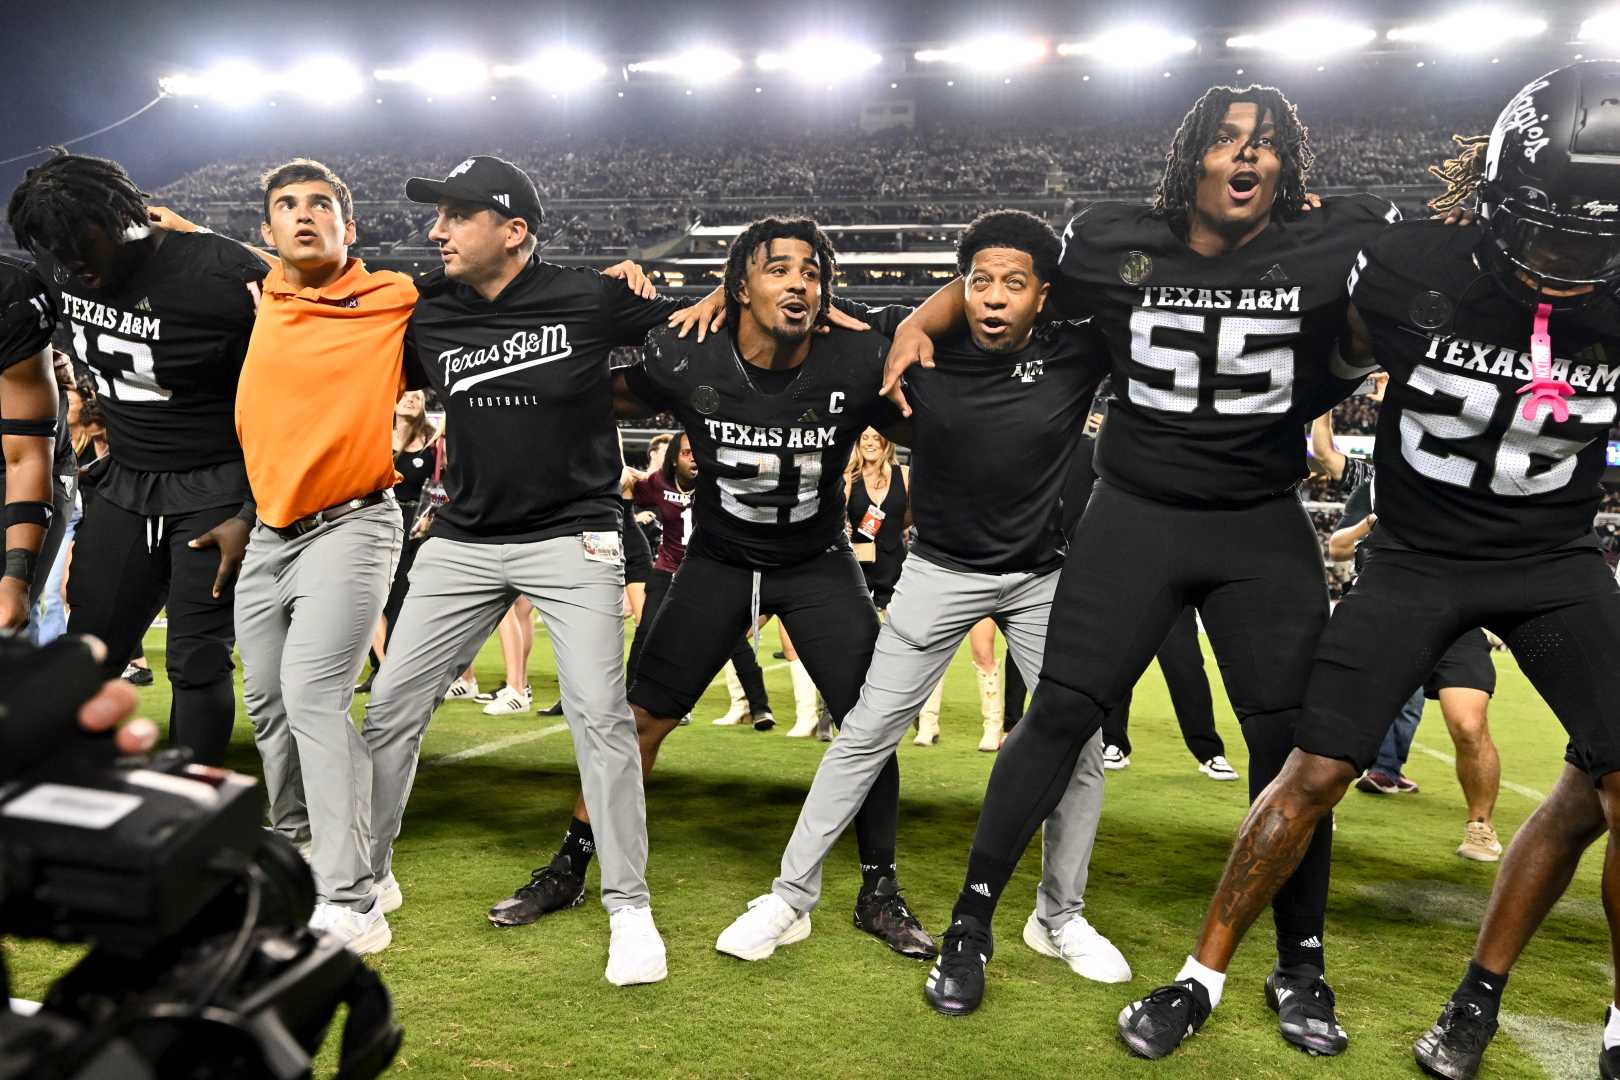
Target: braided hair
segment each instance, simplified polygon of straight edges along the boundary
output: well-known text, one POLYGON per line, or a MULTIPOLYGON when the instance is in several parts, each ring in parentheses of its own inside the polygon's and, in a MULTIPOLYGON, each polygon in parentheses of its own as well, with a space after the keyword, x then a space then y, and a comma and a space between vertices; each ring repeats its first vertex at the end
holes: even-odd
POLYGON ((112 238, 121 238, 130 227, 148 224, 144 195, 121 165, 108 159, 70 153, 63 147, 52 147, 56 154, 44 163, 28 170, 9 201, 8 218, 18 244, 35 255, 41 249, 56 255, 80 255, 84 226, 95 225, 112 238))
POLYGON ((1168 220, 1175 232, 1185 235, 1203 172, 1203 158, 1216 136, 1230 105, 1241 102, 1253 103, 1260 109, 1260 120, 1270 119, 1274 128, 1274 145, 1281 164, 1281 175, 1272 211, 1286 220, 1298 217, 1305 200, 1307 177, 1314 161, 1306 127, 1300 123, 1294 105, 1275 87, 1252 84, 1244 89, 1216 85, 1205 92, 1185 115, 1173 139, 1153 207, 1155 214, 1168 220))
POLYGON ((739 294, 746 281, 748 263, 758 249, 777 239, 800 240, 809 245, 820 268, 821 284, 817 321, 824 319, 830 307, 834 277, 837 269, 835 251, 830 241, 814 220, 808 218, 780 219, 772 217, 755 221, 746 227, 733 243, 725 267, 723 280, 728 325, 735 329, 742 304, 739 294))
POLYGON ((1457 156, 1445 160, 1440 166, 1430 165, 1427 171, 1446 185, 1446 191, 1428 202, 1427 207, 1442 214, 1475 199, 1484 180, 1490 135, 1466 136, 1455 134, 1451 137, 1458 148, 1457 156))

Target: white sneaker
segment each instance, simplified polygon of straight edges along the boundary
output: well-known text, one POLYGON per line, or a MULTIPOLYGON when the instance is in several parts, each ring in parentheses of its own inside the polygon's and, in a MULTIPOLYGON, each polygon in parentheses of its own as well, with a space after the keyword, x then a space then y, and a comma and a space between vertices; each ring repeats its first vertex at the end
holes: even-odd
POLYGON ((395 912, 402 906, 403 900, 402 891, 395 876, 392 873, 374 883, 374 892, 377 898, 377 906, 384 915, 395 912))
POLYGON ((458 677, 449 687, 444 697, 445 701, 473 699, 478 695, 478 686, 476 678, 465 680, 458 677))
POLYGON ((1122 753, 1119 747, 1114 745, 1106 745, 1103 750, 1103 768, 1110 770, 1119 770, 1130 766, 1130 758, 1122 753))
POLYGON ((1217 755, 1199 765, 1199 771, 1214 781, 1235 781, 1241 778, 1238 773, 1222 755, 1217 755))
POLYGON ((611 935, 608 961, 604 977, 611 983, 618 986, 661 982, 667 977, 666 951, 664 943, 654 923, 650 906, 620 908, 610 915, 611 935))
POLYGON ((369 911, 361 912, 336 904, 321 902, 316 905, 309 924, 312 929, 336 937, 353 952, 362 956, 380 952, 391 943, 392 935, 380 903, 375 901, 369 911))
POLYGON ((503 680, 493 690, 474 694, 472 700, 482 704, 487 704, 497 699, 502 691, 507 687, 503 680))
POLYGON ((1062 960, 1077 974, 1086 979, 1103 983, 1123 983, 1132 979, 1132 972, 1125 958, 1113 944, 1094 929, 1083 916, 1076 915, 1057 932, 1048 932, 1033 911, 1024 925, 1023 939, 1030 948, 1043 955, 1062 960))
POLYGON ((503 686, 482 710, 485 715, 495 716, 525 713, 532 707, 531 691, 527 688, 520 692, 508 686, 503 686))
POLYGON ((800 914, 774 893, 768 893, 749 902, 747 911, 736 919, 716 940, 717 951, 748 961, 760 961, 772 956, 777 947, 802 941, 811 934, 811 920, 808 913, 800 914))

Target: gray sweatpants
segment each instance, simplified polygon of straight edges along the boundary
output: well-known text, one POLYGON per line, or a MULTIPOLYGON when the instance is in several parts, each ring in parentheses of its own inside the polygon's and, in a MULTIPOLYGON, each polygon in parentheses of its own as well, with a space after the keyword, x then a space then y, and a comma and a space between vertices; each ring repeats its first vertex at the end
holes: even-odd
MULTIPOLYGON (((949 570, 914 554, 906 561, 889 606, 857 706, 844 719, 840 734, 824 755, 784 856, 772 891, 801 913, 814 908, 820 899, 822 861, 855 816, 889 754, 893 753, 949 664, 970 627, 987 616, 996 619, 1020 672, 1041 671, 1048 619, 1059 573, 978 574, 949 570)), ((1048 818, 1043 831, 1043 878, 1037 893, 1036 915, 1048 930, 1057 930, 1081 911, 1103 796, 1102 745, 1100 731, 1084 747, 1070 785, 1056 811, 1048 818)))
POLYGON ((518 594, 527 596, 545 621, 553 648, 564 714, 570 725, 583 793, 595 835, 604 906, 610 910, 649 903, 645 874, 648 846, 638 740, 624 685, 623 558, 588 558, 580 534, 532 543, 479 545, 434 536, 422 545, 411 570, 409 591, 369 700, 363 734, 371 750, 373 826, 371 865, 378 878, 391 872, 392 852, 417 768, 420 743, 436 706, 466 660, 469 643, 487 638, 518 594))
POLYGON ((370 906, 373 881, 371 870, 371 758, 349 715, 355 681, 387 594, 402 546, 401 512, 391 497, 289 541, 260 522, 254 527, 235 591, 235 626, 243 670, 243 696, 263 763, 272 828, 295 843, 312 842, 311 866, 319 899, 362 910, 370 906))

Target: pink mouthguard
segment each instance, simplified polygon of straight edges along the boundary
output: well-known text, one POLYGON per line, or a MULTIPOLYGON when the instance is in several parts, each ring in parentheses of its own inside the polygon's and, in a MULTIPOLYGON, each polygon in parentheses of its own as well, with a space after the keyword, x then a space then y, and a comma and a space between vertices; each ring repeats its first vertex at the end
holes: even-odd
POLYGON ((1550 406, 1555 421, 1562 422, 1568 419, 1569 409, 1563 398, 1573 395, 1573 389, 1567 382, 1553 378, 1551 373, 1552 353, 1548 326, 1552 306, 1544 303, 1538 306, 1534 317, 1531 347, 1533 379, 1518 389, 1517 394, 1529 394, 1521 409, 1524 420, 1534 422, 1543 403, 1550 406))

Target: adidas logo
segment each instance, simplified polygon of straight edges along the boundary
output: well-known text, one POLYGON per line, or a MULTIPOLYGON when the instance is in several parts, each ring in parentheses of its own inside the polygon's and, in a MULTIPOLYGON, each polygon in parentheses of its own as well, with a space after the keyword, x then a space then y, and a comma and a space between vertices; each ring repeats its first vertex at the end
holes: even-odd
POLYGON ((986 883, 974 883, 969 886, 970 890, 986 898, 991 898, 991 892, 986 883))
POLYGON ((148 312, 152 311, 152 307, 149 298, 143 297, 134 306, 135 310, 139 311, 148 312))
POLYGON ((1323 948, 1323 944, 1319 936, 1314 935, 1299 943, 1299 947, 1306 948, 1323 948))
POLYGON ((1276 990, 1279 1006, 1287 1001, 1293 995, 1294 990, 1284 988, 1276 990))
POLYGON ((1262 281, 1283 283, 1290 279, 1279 263, 1274 263, 1261 277, 1262 281))
POLYGON ((808 409, 798 418, 800 422, 819 422, 819 417, 813 407, 808 409))

